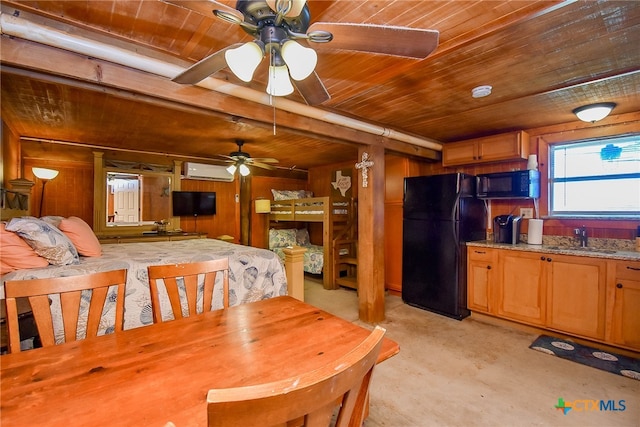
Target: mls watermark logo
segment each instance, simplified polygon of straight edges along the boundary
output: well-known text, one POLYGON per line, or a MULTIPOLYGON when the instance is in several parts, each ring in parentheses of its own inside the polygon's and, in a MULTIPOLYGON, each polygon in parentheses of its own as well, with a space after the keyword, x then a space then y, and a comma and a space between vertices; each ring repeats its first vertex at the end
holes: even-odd
POLYGON ((625 400, 602 400, 582 399, 571 401, 565 401, 561 396, 555 406, 556 410, 561 410, 565 416, 572 410, 578 412, 602 411, 617 412, 626 410, 626 404, 625 400))

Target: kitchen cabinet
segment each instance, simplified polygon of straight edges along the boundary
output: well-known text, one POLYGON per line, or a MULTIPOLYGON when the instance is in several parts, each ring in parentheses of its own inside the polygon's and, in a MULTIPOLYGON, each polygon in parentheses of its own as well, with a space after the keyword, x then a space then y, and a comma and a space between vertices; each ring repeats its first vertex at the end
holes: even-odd
POLYGON ((467 254, 468 308, 474 312, 487 314, 497 317, 637 351, 640 349, 640 261, 614 260, 589 256, 578 256, 554 253, 526 251, 486 247, 468 246, 467 254))
POLYGON ((546 311, 545 270, 547 258, 544 254, 529 252, 518 251, 500 250, 498 259, 499 267, 497 286, 497 299, 496 314, 502 317, 535 325, 544 325, 546 311))
POLYGON ((640 347, 640 262, 624 261, 609 262, 610 278, 607 284, 608 296, 611 301, 609 315, 607 338, 609 342, 639 351, 640 347))
POLYGON ((444 167, 452 166, 493 162, 518 160, 527 158, 529 154, 529 135, 525 132, 519 131, 503 134, 495 135, 463 141, 452 143, 444 144, 442 152, 442 163, 444 167))
POLYGON ((605 331, 605 306, 606 274, 607 260, 588 257, 553 255, 548 254, 546 259, 550 259, 546 266, 547 315, 545 324, 549 328, 589 338, 603 339, 605 331))
POLYGON ((467 262, 467 279, 468 283, 467 304, 470 310, 479 312, 490 313, 493 307, 492 296, 492 291, 495 287, 495 276, 498 250, 489 248, 469 248, 467 262))

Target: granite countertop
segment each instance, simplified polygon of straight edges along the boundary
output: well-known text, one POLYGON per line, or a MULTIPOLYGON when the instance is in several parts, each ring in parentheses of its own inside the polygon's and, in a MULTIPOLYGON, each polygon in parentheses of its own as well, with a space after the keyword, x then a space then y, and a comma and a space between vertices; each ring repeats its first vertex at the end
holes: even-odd
POLYGON ((626 246, 619 249, 613 245, 582 248, 576 246, 549 244, 543 241, 542 245, 519 243, 515 245, 494 242, 489 240, 479 241, 466 242, 466 245, 472 247, 481 247, 505 249, 521 251, 538 252, 579 256, 603 258, 621 260, 640 261, 640 252, 628 250, 626 246))

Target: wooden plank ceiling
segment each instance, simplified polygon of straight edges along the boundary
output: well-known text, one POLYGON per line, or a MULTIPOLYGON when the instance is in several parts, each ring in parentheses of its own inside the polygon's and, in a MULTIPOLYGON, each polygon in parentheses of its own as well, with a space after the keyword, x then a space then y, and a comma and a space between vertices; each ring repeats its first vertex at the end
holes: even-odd
MULTIPOLYGON (((317 47, 318 61, 316 71, 332 97, 315 109, 443 143, 513 130, 533 128, 574 121, 573 108, 596 102, 617 102, 614 115, 640 111, 640 2, 634 1, 337 1, 308 1, 312 22, 364 23, 434 29, 440 32, 439 47, 424 60, 329 49, 331 44, 317 47), (481 85, 493 85, 493 93, 485 98, 471 98, 471 88, 481 85)), ((304 169, 329 163, 355 160, 358 143, 382 143, 390 150, 437 158, 432 150, 416 149, 388 138, 347 129, 205 89, 175 84, 168 78, 120 67, 116 77, 107 76, 110 63, 98 69, 105 76, 79 77, 88 58, 64 52, 35 43, 2 36, 1 117, 16 134, 23 137, 144 151, 213 160, 236 149, 234 139, 245 139, 245 150, 255 157, 276 157, 282 167, 304 169), (198 96, 197 104, 186 101, 198 96)), ((252 40, 240 27, 172 3, 151 0, 77 1, 3 1, 2 15, 41 22, 72 34, 81 34, 177 65, 183 68, 231 44, 252 40)), ((265 60, 250 83, 241 82, 226 68, 211 77, 219 80, 263 92, 266 85, 265 60)), ((55 156, 55 150, 42 151, 47 144, 24 144, 27 156, 55 156)), ((296 92, 287 98, 304 103, 296 92)), ((222 2, 233 7, 234 1, 222 2)))

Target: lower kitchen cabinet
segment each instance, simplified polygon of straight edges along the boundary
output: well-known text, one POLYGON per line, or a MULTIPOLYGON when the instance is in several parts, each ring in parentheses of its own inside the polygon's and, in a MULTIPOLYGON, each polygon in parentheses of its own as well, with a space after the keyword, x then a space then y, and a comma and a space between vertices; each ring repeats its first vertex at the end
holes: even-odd
POLYGON ((535 325, 544 325, 546 306, 545 280, 544 272, 546 256, 536 253, 519 251, 499 250, 499 271, 497 283, 497 314, 502 317, 520 321, 535 325))
POLYGON ((491 290, 494 286, 495 279, 494 274, 496 270, 497 258, 497 251, 489 248, 469 248, 468 255, 468 266, 467 270, 468 290, 467 296, 469 309, 475 311, 489 313, 492 307, 491 294, 491 290))
POLYGON ((612 300, 610 306, 610 329, 607 334, 608 340, 615 344, 638 350, 640 350, 640 262, 622 261, 617 261, 614 263, 610 263, 609 267, 612 272, 609 277, 611 278, 608 284, 608 297, 612 300))
POLYGON ((634 350, 640 351, 640 267, 640 262, 609 260, 602 258, 469 246, 467 252, 468 306, 470 310, 534 326, 634 350))
POLYGON ((553 329, 590 338, 603 339, 605 331, 605 307, 606 273, 607 262, 603 259, 584 257, 557 255, 546 255, 552 260, 546 265, 547 271, 547 284, 546 288, 547 307, 546 326, 553 329))

